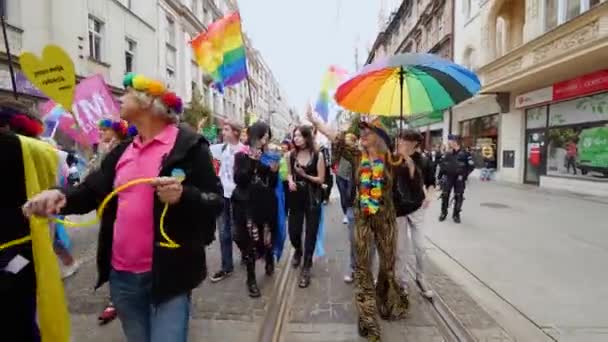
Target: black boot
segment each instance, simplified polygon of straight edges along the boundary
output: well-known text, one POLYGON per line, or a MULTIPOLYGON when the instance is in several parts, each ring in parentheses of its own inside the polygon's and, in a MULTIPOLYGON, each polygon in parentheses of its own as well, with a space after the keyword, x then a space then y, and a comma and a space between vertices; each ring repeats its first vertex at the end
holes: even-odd
POLYGON ((298 268, 300 266, 302 259, 302 254, 301 250, 296 250, 293 257, 292 264, 292 265, 294 268, 298 268))
POLYGON ((308 267, 303 267, 300 274, 300 277, 298 286, 301 288, 307 288, 310 284, 310 268, 308 267))
POLYGON ((439 217, 439 221, 441 222, 445 221, 446 218, 448 213, 449 199, 449 193, 443 193, 441 199, 442 197, 441 213, 439 217))
POLYGON ((252 256, 248 257, 246 262, 247 270, 247 285, 250 298, 257 298, 261 296, 261 294, 257 284, 256 276, 255 271, 255 259, 252 256))
POLYGON ((310 281, 312 264, 312 259, 307 257, 304 261, 304 264, 301 271, 299 282, 298 286, 301 288, 306 288, 310 285, 310 281))
POLYGON ((271 250, 268 253, 267 251, 266 257, 265 272, 267 276, 272 276, 274 273, 275 268, 274 265, 274 256, 271 250))
POLYGON ((461 194, 455 194, 454 208, 453 211, 453 221, 458 224, 462 223, 461 222, 460 213, 462 208, 463 202, 463 195, 461 194))

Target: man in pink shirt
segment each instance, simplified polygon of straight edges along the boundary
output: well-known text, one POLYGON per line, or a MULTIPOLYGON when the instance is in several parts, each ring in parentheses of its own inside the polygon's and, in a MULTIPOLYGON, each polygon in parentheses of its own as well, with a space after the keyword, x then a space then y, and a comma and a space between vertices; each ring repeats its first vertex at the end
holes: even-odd
POLYGON ((138 136, 120 144, 106 156, 99 169, 91 173, 82 183, 65 193, 59 190, 48 190, 36 196, 23 207, 27 215, 84 214, 98 207, 102 200, 115 188, 140 178, 153 178, 152 183, 132 186, 121 192, 108 205, 101 220, 97 259, 99 278, 97 287, 109 280, 111 296, 128 342, 187 341, 191 290, 200 284, 206 276, 205 246, 213 242, 216 216, 222 211, 223 197, 221 185, 213 169, 208 142, 189 128, 177 126, 182 107, 181 99, 169 92, 158 82, 139 75, 128 74, 125 78, 126 93, 121 98, 121 116, 137 128, 138 136), (164 222, 164 231, 179 247, 169 246, 160 229, 160 218, 165 205, 169 205, 164 222))

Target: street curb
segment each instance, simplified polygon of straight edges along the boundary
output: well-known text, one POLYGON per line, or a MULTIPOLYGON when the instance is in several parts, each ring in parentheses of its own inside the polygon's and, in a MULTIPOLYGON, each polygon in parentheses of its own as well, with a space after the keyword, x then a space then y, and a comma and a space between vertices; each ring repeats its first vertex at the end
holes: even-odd
POLYGON ((290 282, 291 276, 294 273, 291 264, 294 252, 293 248, 289 248, 288 256, 285 262, 285 267, 280 271, 279 280, 273 288, 273 291, 269 302, 268 303, 268 309, 267 313, 264 317, 257 340, 261 342, 278 342, 281 334, 283 320, 282 318, 285 313, 285 307, 287 303, 287 295, 291 292, 287 286, 290 282))

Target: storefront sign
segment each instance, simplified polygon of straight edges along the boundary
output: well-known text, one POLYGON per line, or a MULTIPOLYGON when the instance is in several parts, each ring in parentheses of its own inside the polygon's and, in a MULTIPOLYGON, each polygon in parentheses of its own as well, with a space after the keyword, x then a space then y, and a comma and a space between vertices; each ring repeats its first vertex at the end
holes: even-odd
POLYGON ((557 83, 551 86, 536 90, 517 96, 515 100, 515 108, 522 108, 534 106, 551 102, 555 102, 578 97, 604 91, 608 91, 608 70, 602 70, 597 72, 589 74, 570 80, 557 83))
POLYGON ((552 101, 557 101, 594 93, 604 90, 608 90, 608 70, 603 70, 590 74, 586 75, 570 80, 554 84, 553 89, 552 101))
POLYGON ((522 108, 551 102, 553 98, 553 86, 550 86, 517 96, 515 102, 515 108, 522 108))

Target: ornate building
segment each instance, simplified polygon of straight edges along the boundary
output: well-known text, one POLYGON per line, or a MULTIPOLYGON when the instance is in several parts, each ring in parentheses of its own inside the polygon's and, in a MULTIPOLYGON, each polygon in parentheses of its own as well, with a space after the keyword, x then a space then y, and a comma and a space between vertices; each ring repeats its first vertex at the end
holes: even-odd
MULTIPOLYGON (((424 52, 436 54, 448 59, 452 59, 453 43, 453 0, 403 0, 392 12, 388 17, 385 26, 380 32, 367 59, 367 64, 387 55, 408 52, 424 52)), ((426 115, 421 115, 410 119, 408 123, 410 127, 417 128, 426 134, 426 146, 440 144, 444 130, 444 113, 430 113, 426 115)), ((382 18, 389 4, 384 0, 380 16, 382 18)))
POLYGON ((434 53, 448 58, 452 58, 452 1, 444 0, 404 0, 389 16, 385 26, 379 34, 366 61, 370 63, 382 56, 405 52, 425 52, 434 53))
POLYGON ((464 136, 465 144, 477 151, 484 145, 493 145, 498 164, 497 178, 507 181, 536 184, 542 187, 558 188, 599 195, 608 195, 608 182, 597 182, 598 178, 608 174, 608 162, 598 156, 608 154, 608 144, 596 145, 608 138, 608 104, 608 0, 457 0, 455 12, 455 60, 476 72, 483 84, 479 95, 454 108, 451 120, 446 120, 452 131, 464 136), (591 133, 602 139, 586 138, 591 133))

